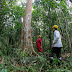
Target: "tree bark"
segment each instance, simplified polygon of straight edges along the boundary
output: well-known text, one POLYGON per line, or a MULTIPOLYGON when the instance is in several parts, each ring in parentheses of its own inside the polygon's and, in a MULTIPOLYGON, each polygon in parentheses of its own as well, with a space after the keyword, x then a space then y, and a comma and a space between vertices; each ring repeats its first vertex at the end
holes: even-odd
POLYGON ((51 28, 51 24, 52 24, 50 20, 51 19, 51 15, 50 11, 51 13, 50 9, 50 5, 48 10, 49 12, 48 13, 48 17, 49 29, 49 38, 50 50, 52 47, 52 43, 51 39, 52 41, 51 34, 51 30, 52 32, 51 28))
POLYGON ((28 53, 30 56, 32 53, 36 54, 36 53, 33 48, 32 40, 31 29, 31 23, 32 9, 32 0, 28 0, 25 11, 25 15, 23 19, 22 29, 21 36, 20 44, 19 48, 24 49, 24 51, 28 53))

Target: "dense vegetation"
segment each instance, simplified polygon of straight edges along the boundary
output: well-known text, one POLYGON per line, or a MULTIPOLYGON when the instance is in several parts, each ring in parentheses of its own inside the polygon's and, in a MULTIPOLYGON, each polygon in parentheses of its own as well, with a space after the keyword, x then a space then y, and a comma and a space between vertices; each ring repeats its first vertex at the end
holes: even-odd
MULTIPOLYGON (((25 49, 19 49, 21 34, 21 30, 23 22, 23 17, 25 16, 25 12, 26 2, 21 2, 20 6, 19 4, 18 6, 18 0, 1 0, 0 3, 0 72, 22 72, 20 71, 25 72, 71 72, 72 68, 72 46, 71 48, 72 42, 72 16, 71 11, 72 13, 72 7, 69 7, 69 4, 64 0, 57 1, 51 0, 35 0, 34 4, 33 2, 32 18, 31 22, 32 32, 32 40, 34 43, 37 39, 37 35, 40 34, 42 37, 42 48, 44 52, 44 54, 38 53, 39 55, 37 56, 33 55, 29 55, 28 53, 23 50, 25 49), (62 61, 60 67, 57 66, 57 64, 59 61, 58 59, 54 59, 54 60, 51 66, 50 64, 49 55, 51 53, 51 49, 53 38, 53 33, 52 26, 55 25, 55 24, 59 26, 59 28, 58 30, 60 31, 62 38, 63 47, 61 53, 62 51, 62 61)), ((36 45, 34 44, 33 46, 35 51, 37 52, 36 45)))

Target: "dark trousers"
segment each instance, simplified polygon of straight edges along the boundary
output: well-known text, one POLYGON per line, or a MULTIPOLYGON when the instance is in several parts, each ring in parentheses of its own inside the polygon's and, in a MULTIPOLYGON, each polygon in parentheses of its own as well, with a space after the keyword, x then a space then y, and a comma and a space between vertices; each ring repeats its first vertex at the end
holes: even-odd
POLYGON ((54 47, 53 46, 52 51, 51 57, 53 57, 56 53, 57 58, 60 58, 61 56, 61 47, 54 47))
MULTIPOLYGON (((50 57, 54 57, 55 53, 57 57, 61 62, 61 60, 59 59, 61 56, 61 47, 53 47, 52 49, 52 53, 50 57)), ((53 60, 51 58, 50 63, 51 65, 53 61, 53 60)), ((60 66, 60 63, 58 61, 58 66, 60 66)))

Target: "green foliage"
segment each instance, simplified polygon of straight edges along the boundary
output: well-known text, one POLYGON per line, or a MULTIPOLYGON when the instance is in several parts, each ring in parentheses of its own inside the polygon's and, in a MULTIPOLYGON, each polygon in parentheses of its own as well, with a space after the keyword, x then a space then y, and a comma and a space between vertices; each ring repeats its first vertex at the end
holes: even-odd
POLYGON ((28 69, 25 70, 28 72, 35 72, 36 70, 34 67, 30 66, 29 65, 28 69))
POLYGON ((16 5, 17 1, 12 1, 4 0, 0 3, 3 3, 1 5, 0 18, 0 36, 1 40, 0 38, 1 44, 1 46, 0 46, 2 50, 2 53, 6 55, 13 54, 15 53, 12 53, 16 51, 15 50, 13 50, 18 48, 18 46, 20 39, 21 30, 22 22, 21 18, 26 14, 24 14, 25 8, 23 7, 19 7, 21 6, 16 5))
POLYGON ((71 12, 72 11, 72 7, 70 7, 71 12))
MULTIPOLYGON (((18 49, 20 41, 21 30, 22 26, 22 19, 25 14, 24 11, 25 13, 25 8, 26 4, 25 3, 21 3, 22 5, 22 7, 17 5, 17 1, 19 0, 3 0, 1 1, 0 16, 0 57, 2 60, 0 63, 0 72, 11 72, 9 71, 16 72, 20 71, 29 72, 71 72, 72 66, 72 57, 67 58, 65 59, 70 61, 68 62, 64 60, 63 59, 63 64, 61 63, 60 69, 57 64, 59 63, 57 62, 61 62, 58 59, 54 58, 53 61, 52 66, 50 63, 50 59, 48 59, 48 57, 51 52, 51 47, 53 39, 53 33, 52 26, 56 24, 59 26, 61 25, 61 27, 63 31, 63 36, 62 41, 63 45, 62 52, 66 51, 69 52, 70 52, 71 48, 70 50, 67 37, 66 29, 68 30, 70 41, 71 39, 71 45, 72 43, 72 15, 68 12, 71 11, 72 11, 72 7, 71 6, 68 10, 66 3, 66 1, 64 0, 60 0, 60 3, 57 2, 52 0, 35 0, 34 4, 33 2, 32 19, 32 26, 31 24, 32 28, 32 40, 35 41, 37 40, 37 35, 40 34, 41 34, 42 38, 42 48, 44 52, 44 55, 41 53, 40 52, 38 57, 36 56, 28 56, 28 53, 22 50, 20 50, 18 49), (58 25, 58 20, 57 15, 58 14, 60 23, 58 25), (67 28, 66 27, 66 22, 68 23, 67 28), (48 56, 45 55, 48 54, 48 56), (55 13, 57 12, 57 14, 55 13), (63 39, 64 37, 64 41, 63 39)), ((35 52, 37 50, 36 47, 36 45, 34 45, 35 52)), ((58 30, 61 32, 59 28, 58 30)))
POLYGON ((2 69, 1 72, 7 72, 7 69, 2 69))

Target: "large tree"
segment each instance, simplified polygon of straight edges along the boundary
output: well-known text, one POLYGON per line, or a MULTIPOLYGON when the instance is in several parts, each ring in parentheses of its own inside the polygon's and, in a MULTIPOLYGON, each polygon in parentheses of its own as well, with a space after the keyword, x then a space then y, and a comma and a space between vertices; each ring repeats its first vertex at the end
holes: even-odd
POLYGON ((19 48, 22 49, 30 55, 33 53, 35 53, 34 49, 33 48, 32 40, 31 29, 31 23, 32 9, 32 0, 28 0, 25 11, 25 15, 23 19, 22 29, 21 36, 21 40, 19 48))

